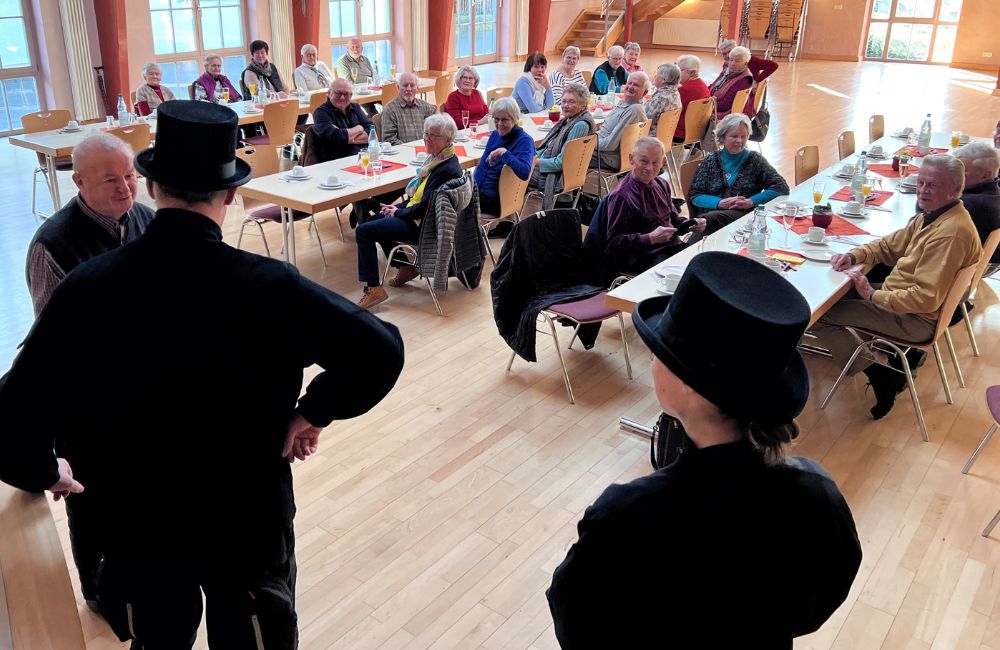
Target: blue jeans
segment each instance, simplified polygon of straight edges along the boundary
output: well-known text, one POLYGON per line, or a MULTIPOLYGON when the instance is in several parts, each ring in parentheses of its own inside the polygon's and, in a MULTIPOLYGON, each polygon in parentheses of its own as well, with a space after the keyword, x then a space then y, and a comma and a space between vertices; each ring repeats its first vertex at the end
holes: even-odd
POLYGON ((358 250, 359 280, 369 286, 375 286, 379 284, 378 258, 376 244, 380 245, 386 254, 398 243, 417 244, 419 235, 419 226, 411 221, 399 218, 377 215, 371 220, 357 226, 355 234, 358 250))

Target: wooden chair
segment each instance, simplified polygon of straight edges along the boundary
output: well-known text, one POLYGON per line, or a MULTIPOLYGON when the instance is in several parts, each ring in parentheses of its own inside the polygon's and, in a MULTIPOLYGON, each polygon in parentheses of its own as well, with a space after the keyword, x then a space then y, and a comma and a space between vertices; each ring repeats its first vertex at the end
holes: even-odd
POLYGON ((380 142, 382 141, 382 113, 378 113, 369 117, 374 125, 375 125, 377 134, 380 142))
POLYGON ((871 116, 869 120, 869 142, 871 143, 883 137, 884 137, 885 127, 885 120, 884 115, 877 114, 871 116))
POLYGON ((704 158, 704 153, 698 150, 698 154, 692 156, 692 158, 680 165, 679 174, 679 181, 683 197, 689 207, 689 215, 691 204, 689 194, 689 190, 694 177, 704 158))
POLYGON ((189 98, 190 100, 194 100, 195 98, 194 85, 194 81, 187 86, 189 98))
POLYGON ((629 157, 638 139, 648 134, 651 123, 650 119, 626 125, 623 129, 619 147, 621 163, 619 170, 590 169, 590 172, 598 173, 599 181, 603 183, 607 194, 611 192, 610 179, 619 179, 632 170, 632 164, 629 157))
POLYGON ((150 127, 148 123, 137 123, 125 127, 121 127, 109 130, 108 133, 117 137, 126 142, 135 154, 149 148, 151 140, 150 127))
POLYGON ((327 101, 328 97, 328 93, 314 93, 310 95, 309 110, 310 114, 314 113, 315 111, 327 101))
POLYGON ((491 104, 496 99, 504 97, 510 97, 513 93, 513 87, 496 87, 488 90, 486 94, 486 101, 487 105, 491 104))
POLYGON ((856 149, 855 140, 855 136, 853 131, 848 130, 840 133, 837 139, 839 161, 842 160, 855 153, 856 149))
POLYGON ((929 436, 919 402, 910 366, 904 352, 908 349, 930 347, 933 351, 948 404, 954 403, 938 343, 939 339, 943 336, 947 344, 955 371, 961 386, 966 386, 948 327, 950 320, 959 304, 964 299, 978 265, 970 265, 957 273, 942 305, 933 337, 928 341, 920 343, 907 342, 889 338, 885 334, 856 327, 849 328, 862 338, 870 337, 857 348, 821 405, 821 410, 825 408, 842 382, 860 354, 865 351, 871 353, 873 345, 878 345, 883 349, 889 348, 898 355, 901 362, 924 441, 929 441, 929 436))
POLYGON ((589 88, 589 86, 592 82, 593 72, 588 70, 581 70, 581 74, 583 77, 585 86, 589 88))
POLYGON ((282 147, 292 144, 294 139, 299 112, 299 103, 297 99, 293 98, 265 104, 263 112, 263 119, 267 134, 246 138, 247 143, 255 146, 270 145, 276 147, 282 147))
POLYGON ((819 168, 819 153, 818 146, 814 145, 808 145, 798 149, 795 155, 795 166, 794 171, 795 185, 798 185, 806 180, 818 174, 819 168))
POLYGON ((496 258, 488 241, 489 231, 493 229, 496 225, 512 216, 515 222, 519 221, 521 211, 524 205, 529 180, 521 180, 509 165, 505 165, 501 172, 499 183, 500 215, 479 214, 479 224, 484 236, 487 240, 487 249, 495 266, 496 258))
MULTIPOLYGON (((245 215, 239 233, 236 248, 239 250, 246 226, 255 225, 263 241, 266 254, 271 257, 268 243, 262 225, 267 222, 282 223, 281 206, 270 204, 241 195, 245 215)), ((255 178, 278 173, 280 166, 277 147, 268 145, 255 147, 245 147, 236 150, 237 155, 251 166, 255 178)), ((320 250, 324 265, 327 265, 325 255, 314 215, 292 210, 292 222, 307 219, 310 223, 310 228, 315 234, 320 250)), ((341 228, 341 234, 343 238, 339 209, 337 215, 338 224, 341 228)))
POLYGON ((735 96, 731 107, 730 114, 734 114, 743 113, 750 95, 750 89, 746 88, 737 92, 735 96))
MULTIPOLYGON (((565 144, 563 152, 563 190, 552 197, 554 203, 555 198, 571 193, 574 197, 572 207, 576 208, 581 193, 586 182, 590 162, 597 143, 597 136, 592 134, 587 136, 569 141, 565 144)), ((545 205, 543 190, 531 190, 527 196, 542 196, 543 209, 549 209, 554 206, 545 205)))
POLYGON ((132 112, 136 114, 140 114, 137 107, 137 96, 136 91, 131 91, 130 96, 131 102, 132 112))
MULTIPOLYGON (((21 123, 24 133, 34 133, 64 128, 72 118, 70 111, 63 109, 54 109, 54 110, 29 113, 22 116, 21 123)), ((32 181, 32 213, 39 219, 46 219, 50 214, 37 211, 36 207, 38 174, 42 174, 43 178, 47 184, 57 182, 56 178, 48 179, 47 159, 43 153, 37 153, 37 166, 33 172, 32 181)), ((56 171, 72 171, 72 156, 55 157, 54 163, 56 171)), ((53 205, 53 211, 58 210, 61 206, 53 205)))
POLYGON ((706 132, 710 121, 715 111, 715 100, 711 97, 690 101, 685 114, 685 137, 684 141, 673 146, 668 150, 675 168, 679 165, 677 158, 678 148, 682 150, 709 137, 715 136, 706 132))
POLYGON ((446 74, 438 78, 435 83, 435 100, 438 104, 443 105, 448 95, 454 88, 454 80, 452 76, 446 74))
POLYGON ((672 164, 673 157, 669 155, 673 146, 673 136, 679 121, 681 107, 670 111, 662 112, 656 119, 655 137, 662 143, 667 154, 665 162, 668 172, 672 179, 678 180, 677 171, 672 164))
POLYGON ((392 82, 390 83, 383 83, 380 102, 383 107, 400 95, 399 92, 397 83, 392 82))
POLYGON ((755 115, 759 112, 764 100, 768 83, 767 78, 758 84, 753 96, 753 115, 755 115))
MULTIPOLYGON (((973 276, 969 290, 969 298, 974 295, 990 261, 1000 244, 1000 227, 990 233, 983 245, 980 261, 973 276)), ((962 312, 963 320, 966 326, 974 356, 979 357, 980 353, 967 307, 964 298, 959 304, 959 308, 962 312)))

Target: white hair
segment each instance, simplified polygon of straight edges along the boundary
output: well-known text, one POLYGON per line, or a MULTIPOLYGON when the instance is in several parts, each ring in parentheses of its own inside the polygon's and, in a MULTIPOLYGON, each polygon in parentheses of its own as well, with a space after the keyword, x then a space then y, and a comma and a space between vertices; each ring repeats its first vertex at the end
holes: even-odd
POLYGON ((641 48, 639 44, 635 42, 627 42, 624 47, 624 52, 637 51, 641 52, 641 48))
POLYGON ((730 39, 724 39, 719 46, 719 51, 722 52, 733 47, 737 46, 737 41, 730 39))
POLYGON ((747 47, 737 46, 732 49, 729 53, 730 59, 737 58, 745 61, 749 61, 751 54, 750 50, 747 47))
POLYGON ((155 62, 151 62, 146 64, 142 67, 141 74, 144 78, 150 70, 154 69, 158 69, 162 70, 161 66, 155 62))
POLYGON ((608 51, 607 56, 609 59, 614 56, 624 56, 624 48, 618 45, 613 45, 608 51))
POLYGON ((461 83, 461 78, 465 72, 469 72, 475 77, 475 86, 478 87, 481 77, 472 65, 462 65, 456 72, 454 78, 454 84, 456 88, 459 88, 461 83))
POLYGON ((974 170, 977 177, 996 178, 1000 170, 1000 151, 985 142, 973 142, 960 147, 954 151, 954 156, 960 159, 968 170, 974 170))
POLYGON ((499 113, 506 113, 516 122, 521 119, 521 112, 516 101, 511 97, 502 97, 494 101, 490 110, 490 115, 495 119, 499 113))
POLYGON ((207 66, 211 61, 216 60, 222 61, 222 57, 217 54, 209 54, 204 57, 204 65, 207 66))
POLYGON ((453 142, 457 132, 457 127, 452 117, 446 113, 433 113, 425 119, 423 127, 425 131, 435 127, 440 131, 439 135, 446 137, 450 145, 453 142))
POLYGON ((120 151, 126 154, 131 158, 133 154, 131 147, 123 140, 108 133, 100 133, 86 137, 79 145, 74 148, 72 155, 73 168, 78 171, 84 169, 87 165, 87 158, 94 153, 114 151, 120 151))
POLYGON ((581 84, 573 82, 566 82, 563 87, 562 96, 565 96, 567 93, 575 95, 582 103, 586 104, 589 100, 590 94, 588 88, 581 84))
POLYGON ((718 142, 721 143, 727 135, 741 125, 746 127, 748 135, 752 132, 752 127, 751 120, 744 113, 733 113, 720 120, 716 127, 715 134, 718 142))
POLYGON ((680 70, 692 70, 698 72, 700 69, 701 62, 700 58, 694 55, 682 55, 677 60, 677 65, 680 70))
POLYGON ((576 46, 570 45, 563 50, 562 56, 563 58, 570 54, 575 54, 578 58, 581 56, 581 52, 580 48, 576 46))
POLYGON ((649 77, 645 72, 641 71, 629 73, 628 79, 631 79, 633 77, 640 77, 643 79, 643 83, 644 93, 649 90, 650 85, 650 81, 649 77))
POLYGON ((300 50, 300 56, 304 56, 308 51, 316 51, 318 54, 318 50, 315 45, 307 43, 302 46, 300 50))
POLYGON ((632 154, 634 155, 638 154, 641 149, 648 147, 654 147, 658 149, 661 158, 666 155, 666 150, 663 143, 658 138, 650 136, 645 136, 638 139, 633 147, 632 154))
POLYGON ((659 65, 655 72, 655 78, 657 82, 667 86, 677 86, 680 81, 680 69, 677 65, 669 63, 659 65))
POLYGON ((398 80, 398 84, 402 85, 404 77, 412 77, 414 83, 419 84, 418 78, 415 73, 409 72, 404 72, 399 75, 398 80))
POLYGON ((959 194, 963 191, 965 182, 965 167, 961 160, 954 156, 949 154, 935 154, 924 157, 921 169, 928 166, 938 168, 946 173, 957 189, 959 194))

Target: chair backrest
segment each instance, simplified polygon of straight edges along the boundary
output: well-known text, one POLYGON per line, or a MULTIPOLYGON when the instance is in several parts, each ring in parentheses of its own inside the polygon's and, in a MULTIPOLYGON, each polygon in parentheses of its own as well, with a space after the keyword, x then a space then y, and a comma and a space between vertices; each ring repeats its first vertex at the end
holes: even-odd
POLYGON ((688 144, 700 141, 706 134, 706 130, 710 120, 713 110, 713 99, 711 97, 692 101, 688 104, 685 116, 685 137, 684 144, 688 144))
POLYGON ((528 185, 528 181, 519 178, 510 166, 505 165, 500 174, 499 186, 500 208, 501 213, 498 217, 503 218, 515 214, 519 214, 523 207, 528 185))
POLYGON ((972 280, 978 268, 979 264, 972 264, 960 270, 956 275, 952 285, 947 293, 940 309, 933 341, 937 341, 949 327, 951 319, 960 302, 965 299, 970 288, 972 280))
MULTIPOLYGON (((250 165, 254 177, 260 177, 274 174, 279 171, 280 163, 277 148, 271 145, 263 145, 254 147, 246 147, 237 149, 236 154, 250 165)), ((266 204, 266 202, 241 196, 244 209, 266 204)))
POLYGON ((575 139, 566 143, 563 152, 563 192, 569 192, 581 188, 585 185, 589 164, 597 144, 597 136, 592 134, 584 137, 575 139))
POLYGON ((686 161, 680 165, 680 181, 683 197, 690 206, 689 189, 694 177, 703 160, 703 156, 686 161))
POLYGON ((589 70, 580 70, 584 80, 584 85, 588 87, 592 83, 593 72, 589 70))
POLYGON ((441 103, 438 107, 438 112, 441 113, 447 113, 446 109, 445 108, 445 103, 441 103))
POLYGON ((381 104, 384 106, 396 98, 399 94, 398 85, 394 82, 390 83, 384 83, 382 87, 381 96, 381 104))
POLYGON ((759 82, 753 96, 753 114, 755 115, 759 112, 766 94, 767 84, 768 86, 768 80, 766 79, 759 82))
POLYGON ((435 83, 435 101, 439 104, 443 105, 448 95, 454 87, 454 80, 452 76, 446 74, 438 78, 435 83))
POLYGON ((619 170, 621 174, 631 171, 633 167, 629 155, 633 149, 637 140, 642 137, 641 133, 644 127, 648 134, 650 120, 644 120, 636 123, 626 125, 623 129, 620 142, 620 150, 621 164, 619 170))
POLYGON ((136 108, 137 100, 137 95, 136 91, 131 91, 130 95, 131 101, 132 110, 134 113, 138 113, 138 109, 136 108))
POLYGON ((150 146, 151 137, 149 124, 143 123, 137 123, 128 126, 111 129, 107 133, 115 136, 126 142, 135 153, 145 150, 150 146))
POLYGON ((295 128, 299 113, 299 103, 297 99, 293 98, 265 104, 263 112, 263 119, 270 142, 273 146, 283 146, 293 143, 295 132, 295 128))
POLYGON ((510 97, 513 93, 513 87, 498 87, 487 90, 486 99, 487 104, 491 104, 493 100, 505 97, 510 97))
POLYGON ((819 168, 819 153, 818 146, 814 145, 808 145, 798 149, 795 155, 795 185, 798 185, 807 179, 818 174, 819 168))
POLYGON ((994 255, 1000 243, 1000 227, 991 232, 983 244, 982 249, 982 254, 975 274, 972 280, 970 290, 970 296, 975 292, 982 278, 991 259, 994 255))
POLYGON ((750 94, 750 90, 748 87, 737 92, 733 100, 730 113, 735 114, 742 113, 744 110, 750 94))
POLYGON ((877 114, 871 116, 869 120, 869 141, 873 142, 883 137, 885 129, 885 124, 884 115, 877 114))
POLYGON ((190 101, 195 99, 194 84, 194 82, 192 82, 192 83, 188 84, 188 93, 190 101))
POLYGON ((382 138, 382 115, 383 114, 379 113, 371 116, 371 120, 375 126, 378 137, 381 142, 382 138))
POLYGON ((21 117, 21 121, 22 127, 25 133, 31 133, 59 129, 65 127, 72 118, 70 111, 63 109, 55 109, 53 110, 36 112, 26 114, 21 117))
POLYGON ((309 112, 312 113, 326 102, 328 97, 328 92, 318 92, 310 95, 309 112))
POLYGON ((664 111, 657 117, 656 126, 656 136, 663 144, 668 153, 673 145, 673 137, 679 122, 681 107, 670 111, 664 111))
POLYGON ((838 148, 838 154, 840 161, 856 152, 855 136, 853 131, 848 130, 840 133, 837 140, 838 148))

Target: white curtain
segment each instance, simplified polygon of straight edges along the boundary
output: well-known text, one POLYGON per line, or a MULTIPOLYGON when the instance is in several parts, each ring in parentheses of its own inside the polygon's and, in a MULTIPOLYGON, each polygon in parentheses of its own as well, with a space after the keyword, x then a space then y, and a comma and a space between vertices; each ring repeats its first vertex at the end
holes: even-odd
MULTIPOLYGON (((428 4, 427 0, 412 0, 411 5, 412 63, 412 71, 428 69, 428 31, 427 20, 428 4)), ((402 72, 402 65, 396 69, 402 72)))
POLYGON ((300 3, 287 0, 270 2, 271 28, 270 59, 281 74, 287 90, 291 90, 294 86, 294 80, 293 73, 298 64, 298 52, 293 53, 294 45, 291 5, 300 3))
POLYGON ((524 56, 528 54, 529 5, 529 0, 519 0, 516 8, 517 14, 516 25, 517 23, 517 35, 515 56, 524 56))
POLYGON ((91 55, 86 16, 84 12, 84 0, 59 0, 59 4, 68 68, 73 99, 73 112, 76 119, 81 121, 102 118, 105 113, 98 94, 95 73, 91 55))

